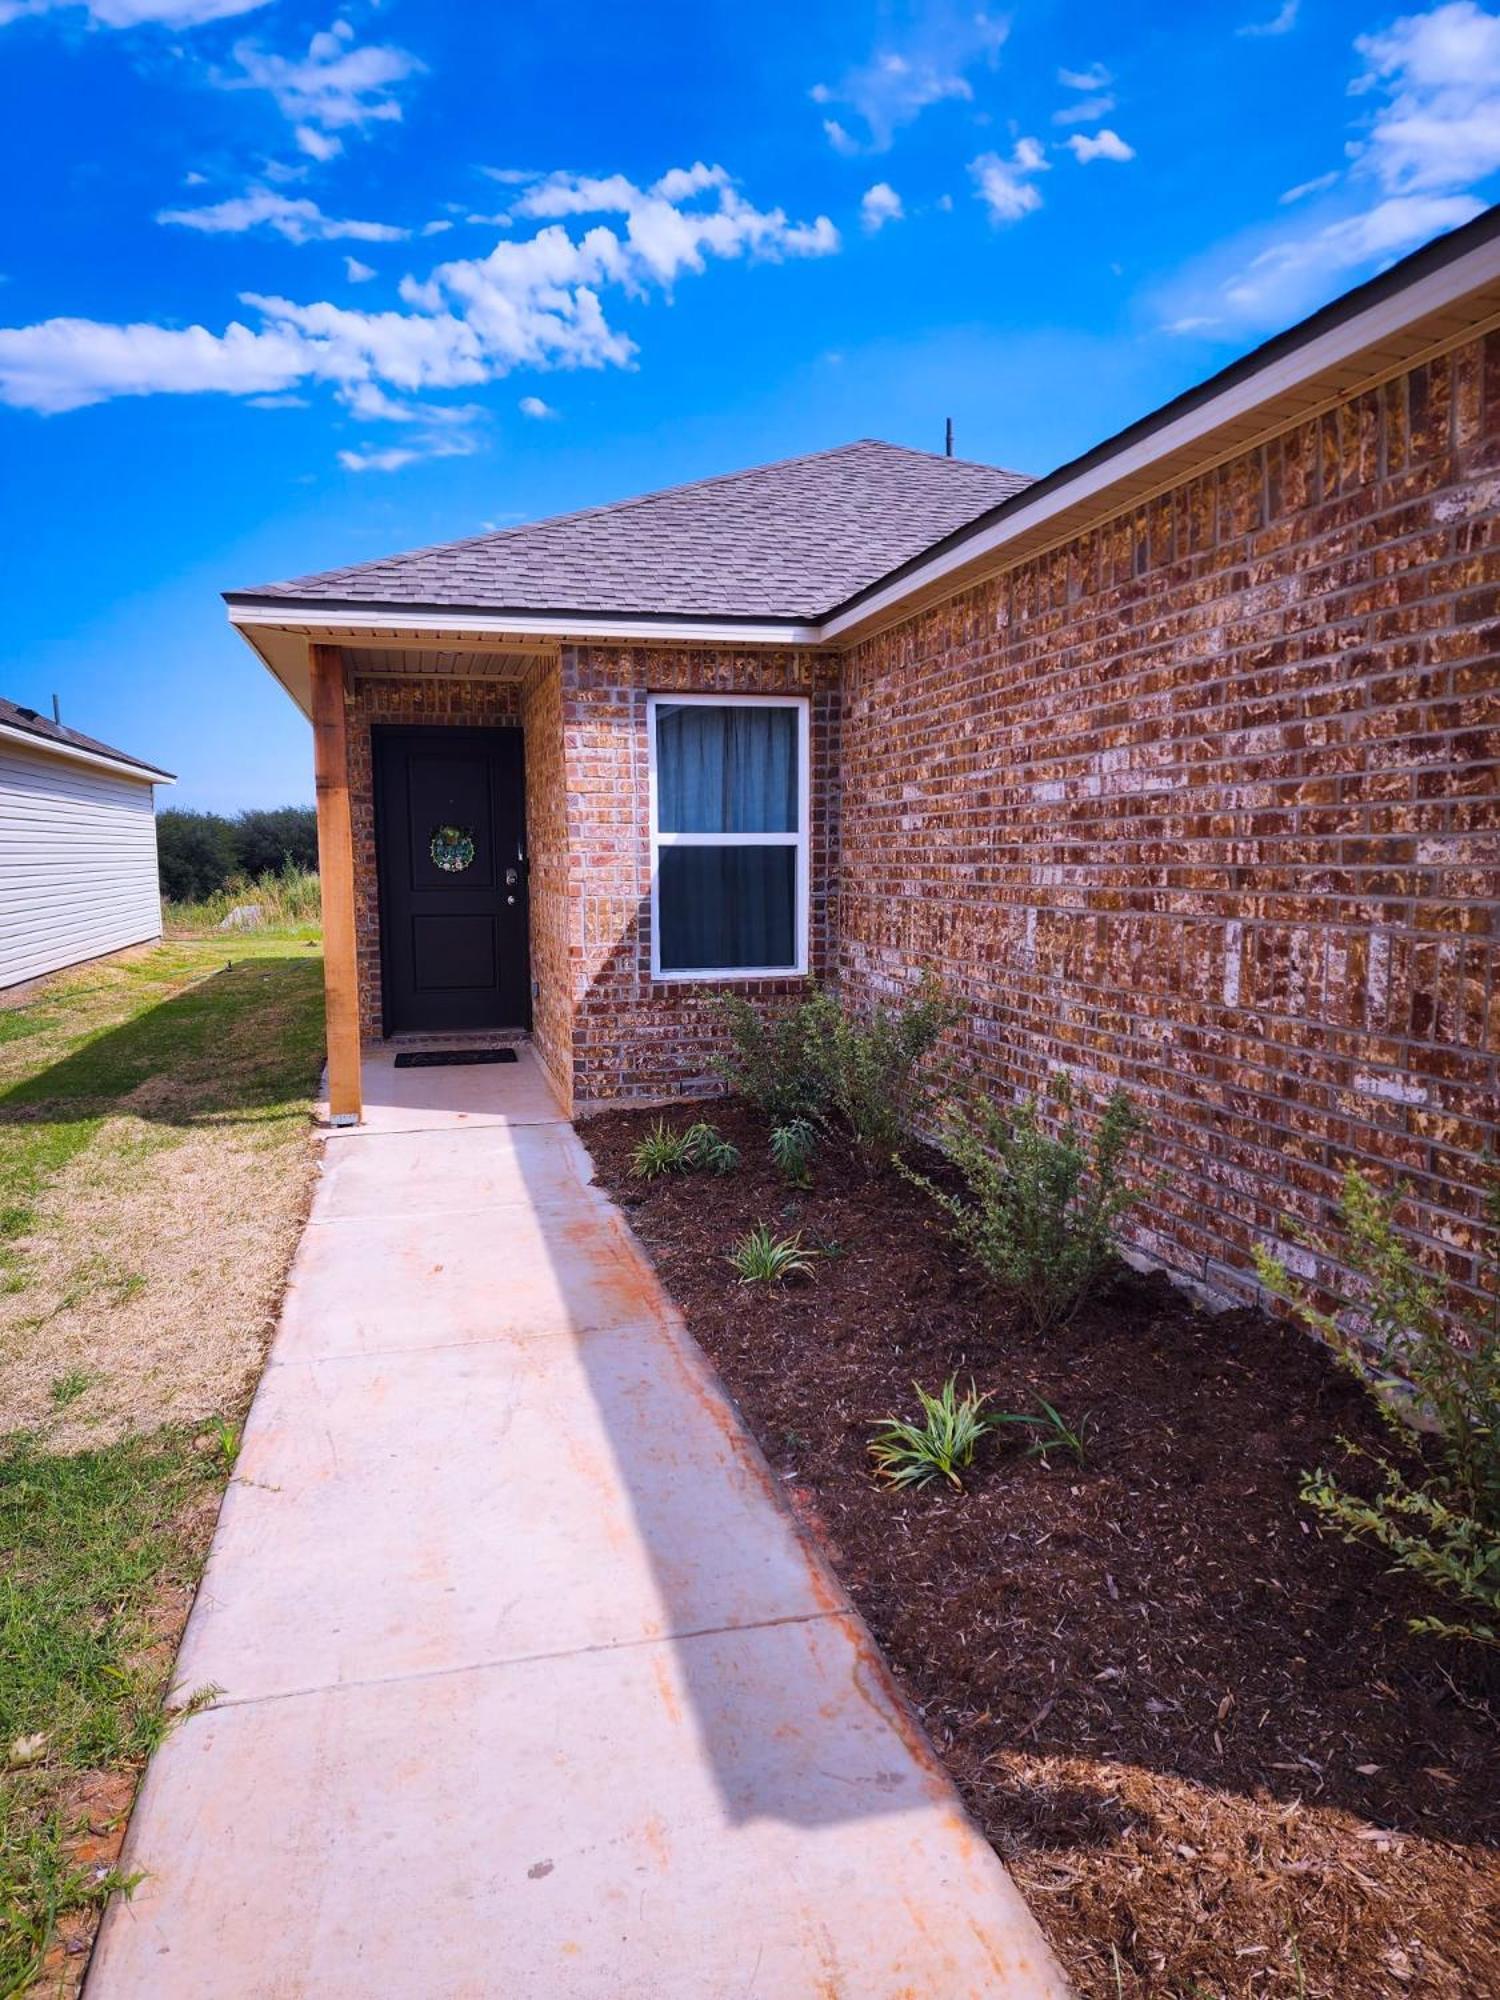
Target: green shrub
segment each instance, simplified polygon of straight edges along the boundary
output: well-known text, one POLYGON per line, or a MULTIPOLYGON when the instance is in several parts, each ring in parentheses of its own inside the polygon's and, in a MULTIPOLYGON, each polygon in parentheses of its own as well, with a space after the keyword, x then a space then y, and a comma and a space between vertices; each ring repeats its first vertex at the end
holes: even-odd
POLYGON ((777 1239, 766 1225, 758 1225, 744 1236, 728 1255, 728 1260, 744 1284, 781 1283, 795 1277, 812 1277, 814 1268, 813 1253, 804 1249, 800 1231, 777 1239))
POLYGON ((905 1167, 906 1177, 929 1193, 950 1220, 955 1237, 992 1283, 1021 1302, 1039 1330, 1065 1324, 1113 1262, 1117 1227, 1145 1192, 1132 1175, 1132 1152, 1145 1125, 1127 1093, 1118 1088, 1096 1112, 1090 1139, 1068 1080, 1059 1075, 1049 1093, 1055 1130, 1047 1130, 1039 1103, 1032 1097, 1011 1108, 988 1101, 969 1111, 949 1106, 940 1145, 965 1182, 966 1194, 953 1195, 905 1167))
POLYGON ((806 1062, 818 1084, 823 1112, 871 1159, 887 1161, 920 1118, 929 1097, 924 1065, 946 1029, 957 1020, 959 1010, 945 998, 937 981, 925 977, 915 996, 899 1006, 878 1005, 868 1020, 851 1016, 830 995, 818 994, 803 1005, 806 1062))
POLYGON ((823 1109, 821 1088, 809 1065, 806 1041, 806 1003, 775 1012, 764 1012, 739 994, 723 996, 718 1009, 730 1035, 730 1049, 716 1060, 716 1069, 730 1089, 757 1107, 776 1126, 818 1117, 823 1109))
POLYGON ((1323 1467, 1303 1479, 1302 1497, 1319 1517, 1349 1542, 1372 1542, 1453 1604, 1456 1617, 1421 1616, 1410 1621, 1412 1630, 1500 1647, 1500 1178, 1486 1190, 1481 1287, 1490 1304, 1473 1308, 1444 1274, 1425 1269, 1403 1237, 1395 1215, 1407 1189, 1386 1196, 1355 1167, 1345 1173, 1338 1209, 1342 1240, 1336 1245, 1301 1229, 1293 1232, 1311 1249, 1352 1269, 1358 1282, 1356 1331, 1324 1311, 1290 1278, 1284 1260, 1260 1245, 1255 1259, 1261 1281, 1327 1342, 1336 1357, 1371 1391, 1390 1430, 1397 1457, 1349 1451, 1375 1460, 1381 1484, 1371 1497, 1349 1490, 1323 1467), (1401 1411, 1405 1408, 1436 1436, 1439 1467, 1427 1466, 1401 1411))
POLYGON ((912 1383, 922 1411, 922 1421, 916 1424, 893 1416, 883 1419, 868 1448, 880 1480, 898 1489, 922 1485, 939 1476, 955 1488, 962 1488, 961 1473, 971 1466, 979 1441, 1002 1420, 983 1409, 990 1397, 979 1394, 971 1380, 969 1391, 960 1398, 952 1375, 935 1396, 912 1383))
POLYGON ((928 1097, 923 1065, 944 1032, 959 1016, 934 979, 924 979, 913 998, 897 1006, 878 1005, 867 1020, 850 1014, 832 994, 821 992, 778 1014, 764 1015, 741 996, 729 996, 720 1003, 733 1046, 717 1065, 726 1082, 784 1129, 801 1121, 843 1135, 873 1158, 887 1160, 919 1117, 928 1097))
POLYGON ((631 1154, 631 1173, 637 1177, 650 1180, 672 1172, 706 1171, 721 1175, 732 1171, 739 1165, 739 1151, 710 1125, 701 1121, 684 1130, 674 1130, 660 1119, 636 1145, 631 1154))
POLYGON ((774 1164, 792 1188, 806 1190, 812 1186, 811 1165, 817 1142, 817 1128, 806 1117, 799 1117, 773 1128, 770 1137, 770 1150, 774 1164))

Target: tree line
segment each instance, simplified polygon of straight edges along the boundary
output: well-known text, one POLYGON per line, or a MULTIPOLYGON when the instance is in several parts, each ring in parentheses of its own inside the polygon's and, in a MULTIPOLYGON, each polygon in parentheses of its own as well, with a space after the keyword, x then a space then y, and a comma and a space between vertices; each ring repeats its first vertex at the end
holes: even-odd
POLYGON ((313 807, 289 806, 276 809, 248 809, 233 816, 171 808, 158 812, 156 824, 161 894, 171 902, 198 902, 226 888, 236 879, 250 883, 291 866, 312 872, 317 870, 316 816, 313 807))

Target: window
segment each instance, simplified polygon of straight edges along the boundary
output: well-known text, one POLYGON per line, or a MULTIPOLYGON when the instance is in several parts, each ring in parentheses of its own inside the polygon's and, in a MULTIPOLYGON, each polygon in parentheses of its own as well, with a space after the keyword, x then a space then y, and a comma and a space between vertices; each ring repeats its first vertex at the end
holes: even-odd
POLYGON ((727 696, 651 696, 648 700, 651 773, 652 971, 657 978, 740 977, 807 971, 808 711, 806 700, 727 696))

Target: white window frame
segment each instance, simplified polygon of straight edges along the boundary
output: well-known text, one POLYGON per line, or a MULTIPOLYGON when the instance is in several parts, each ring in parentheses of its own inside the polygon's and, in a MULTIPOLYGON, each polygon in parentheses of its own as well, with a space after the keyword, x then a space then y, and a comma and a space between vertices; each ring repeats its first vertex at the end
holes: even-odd
POLYGON ((665 983, 713 981, 719 983, 806 976, 809 961, 810 861, 810 703, 807 697, 695 693, 647 695, 650 838, 651 979, 665 983), (794 833, 663 833, 658 826, 658 708, 694 705, 712 707, 789 708, 797 713, 797 825, 794 833), (720 847, 791 847, 795 850, 794 963, 778 966, 674 969, 662 969, 659 906, 659 857, 662 849, 677 846, 720 847))

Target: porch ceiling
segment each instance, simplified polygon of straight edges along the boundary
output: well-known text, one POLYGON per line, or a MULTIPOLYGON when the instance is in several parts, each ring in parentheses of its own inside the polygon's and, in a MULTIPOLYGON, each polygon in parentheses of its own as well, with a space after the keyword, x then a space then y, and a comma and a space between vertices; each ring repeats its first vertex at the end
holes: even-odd
POLYGON ((521 680, 535 666, 557 658, 557 642, 538 635, 520 634, 499 639, 492 633, 467 633, 447 630, 428 636, 411 630, 383 632, 289 622, 285 625, 239 627, 248 644, 281 683, 305 715, 311 715, 312 702, 308 651, 310 642, 342 646, 350 676, 397 678, 419 677, 521 680))

